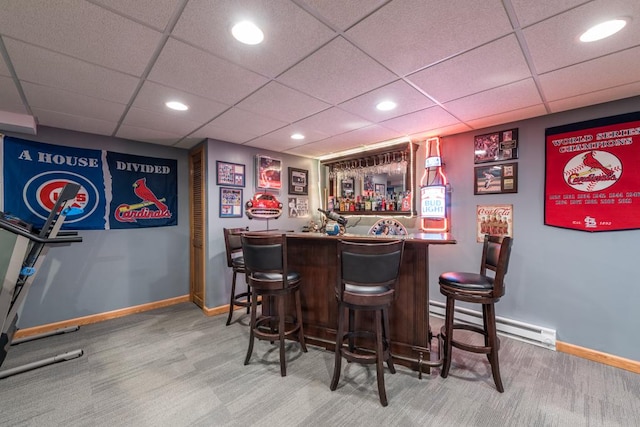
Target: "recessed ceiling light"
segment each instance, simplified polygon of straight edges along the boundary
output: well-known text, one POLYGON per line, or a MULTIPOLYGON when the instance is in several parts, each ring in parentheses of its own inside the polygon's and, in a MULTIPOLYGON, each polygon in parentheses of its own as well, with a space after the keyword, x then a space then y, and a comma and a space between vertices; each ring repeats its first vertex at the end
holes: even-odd
POLYGON ((585 42, 590 42, 600 40, 610 36, 616 33, 626 26, 627 21, 623 19, 616 19, 608 21, 596 25, 592 27, 580 36, 580 41, 585 42))
POLYGON ((239 41, 245 44, 252 45, 258 44, 262 42, 264 38, 264 34, 256 25, 251 22, 247 21, 242 21, 233 26, 232 31, 232 35, 239 41))
POLYGON ((297 140, 301 140, 305 138, 304 135, 303 135, 299 133, 295 133, 291 135, 291 139, 297 140))
POLYGON ((166 106, 171 109, 179 111, 185 111, 189 109, 190 108, 186 105, 180 102, 174 101, 170 101, 165 103, 166 106))
POLYGON ((378 103, 376 107, 378 110, 383 111, 389 111, 394 109, 397 105, 395 102, 391 101, 383 101, 379 103, 378 103))

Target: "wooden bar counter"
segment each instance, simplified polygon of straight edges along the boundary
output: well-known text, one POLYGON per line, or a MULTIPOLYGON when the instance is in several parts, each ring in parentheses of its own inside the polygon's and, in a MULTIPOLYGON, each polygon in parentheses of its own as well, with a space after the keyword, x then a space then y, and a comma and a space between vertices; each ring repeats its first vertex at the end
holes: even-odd
MULTIPOLYGON (((288 257, 289 268, 299 272, 302 276, 301 295, 305 336, 310 344, 319 345, 333 352, 335 345, 335 333, 337 326, 337 304, 335 295, 337 250, 337 243, 339 239, 358 242, 378 242, 382 240, 392 240, 401 236, 384 236, 356 235, 330 236, 318 233, 287 233, 288 257)), ((438 234, 418 233, 403 237, 406 243, 396 291, 396 298, 390 310, 390 323, 392 347, 395 362, 418 371, 418 361, 421 351, 425 361, 429 359, 428 349, 429 321, 428 313, 429 291, 428 281, 429 273, 428 253, 430 245, 452 244, 456 243, 450 234, 438 234)), ((372 317, 363 316, 355 319, 357 324, 366 326, 372 323, 372 317)))

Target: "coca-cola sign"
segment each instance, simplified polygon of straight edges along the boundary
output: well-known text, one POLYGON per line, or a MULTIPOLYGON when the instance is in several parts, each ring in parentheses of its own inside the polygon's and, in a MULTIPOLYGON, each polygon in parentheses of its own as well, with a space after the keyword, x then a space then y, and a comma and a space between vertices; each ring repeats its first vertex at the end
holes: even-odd
POLYGON ((477 242, 483 242, 485 234, 513 237, 513 205, 477 205, 477 242))

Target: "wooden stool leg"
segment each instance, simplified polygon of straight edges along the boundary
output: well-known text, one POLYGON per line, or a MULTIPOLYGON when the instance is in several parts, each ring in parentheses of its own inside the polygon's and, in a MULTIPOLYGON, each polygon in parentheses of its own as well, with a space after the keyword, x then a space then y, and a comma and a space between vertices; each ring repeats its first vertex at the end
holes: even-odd
POLYGON ((250 286, 247 283, 247 302, 246 313, 249 314, 250 312, 250 307, 251 301, 253 297, 252 291, 250 286))
POLYGON ((380 403, 381 401, 382 406, 387 406, 388 404, 384 382, 384 357, 383 336, 382 331, 383 327, 382 310, 376 310, 375 314, 376 332, 376 361, 377 381, 380 403))
POLYGON ((285 342, 285 298, 282 294, 276 297, 277 301, 278 330, 279 340, 280 356, 280 360, 281 376, 286 376, 286 365, 285 342))
POLYGON ((385 307, 382 311, 384 331, 383 329, 383 338, 386 345, 387 351, 387 361, 388 367, 391 373, 394 374, 396 373, 391 352, 390 328, 389 321, 388 308, 385 307))
POLYGON ((250 333, 249 340, 249 345, 246 356, 245 360, 244 365, 248 364, 251 357, 253 351, 254 341, 254 331, 256 326, 257 318, 257 308, 256 299, 252 299, 251 306, 251 315, 249 329, 250 333))
POLYGON ((445 379, 448 375, 451 363, 452 344, 453 334, 454 312, 455 300, 450 297, 446 297, 445 325, 443 360, 443 363, 441 371, 441 377, 445 379))
POLYGON ((342 360, 341 350, 343 342, 344 330, 344 320, 346 308, 339 306, 338 311, 338 327, 336 333, 335 355, 334 370, 332 381, 330 386, 330 390, 334 391, 337 387, 339 380, 341 369, 341 358, 342 360))
POLYGON ((303 352, 307 352, 304 334, 303 325, 301 303, 300 292, 298 289, 295 293, 296 315, 296 324, 299 325, 298 336, 298 340, 300 344, 301 348, 303 352))
POLYGON ((234 304, 235 300, 236 278, 237 273, 236 272, 234 268, 233 272, 232 281, 231 293, 230 300, 228 317, 226 323, 227 327, 230 324, 232 317, 235 305, 234 304))
POLYGON ((500 376, 498 354, 499 346, 496 328, 495 312, 495 308, 494 304, 483 304, 483 310, 485 314, 485 319, 487 327, 488 344, 490 348, 489 359, 491 365, 493 377, 497 390, 502 393, 504 389, 500 376))

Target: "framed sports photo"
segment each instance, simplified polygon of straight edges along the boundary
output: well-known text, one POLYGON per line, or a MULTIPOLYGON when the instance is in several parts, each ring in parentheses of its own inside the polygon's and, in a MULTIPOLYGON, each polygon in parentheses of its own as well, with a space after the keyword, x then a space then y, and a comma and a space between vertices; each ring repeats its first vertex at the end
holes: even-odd
POLYGON ((260 189, 277 190, 282 189, 281 169, 282 171, 282 160, 271 158, 266 156, 258 155, 256 158, 256 187, 260 189))
POLYGON ((516 159, 518 158, 518 129, 515 128, 488 134, 480 135, 474 137, 474 163, 479 163, 492 162, 516 159))
POLYGON ((220 194, 219 217, 222 218, 238 218, 242 217, 242 208, 243 190, 238 188, 232 188, 220 187, 220 194))
POLYGON ((288 170, 289 185, 289 189, 288 193, 294 195, 308 195, 308 170, 300 169, 289 167, 288 170))
POLYGON ((216 180, 216 184, 220 185, 241 187, 245 187, 245 165, 220 161, 216 161, 216 167, 217 173, 216 180))
POLYGON ((517 163, 504 163, 506 164, 478 166, 474 168, 474 195, 508 193, 517 193, 517 163))

